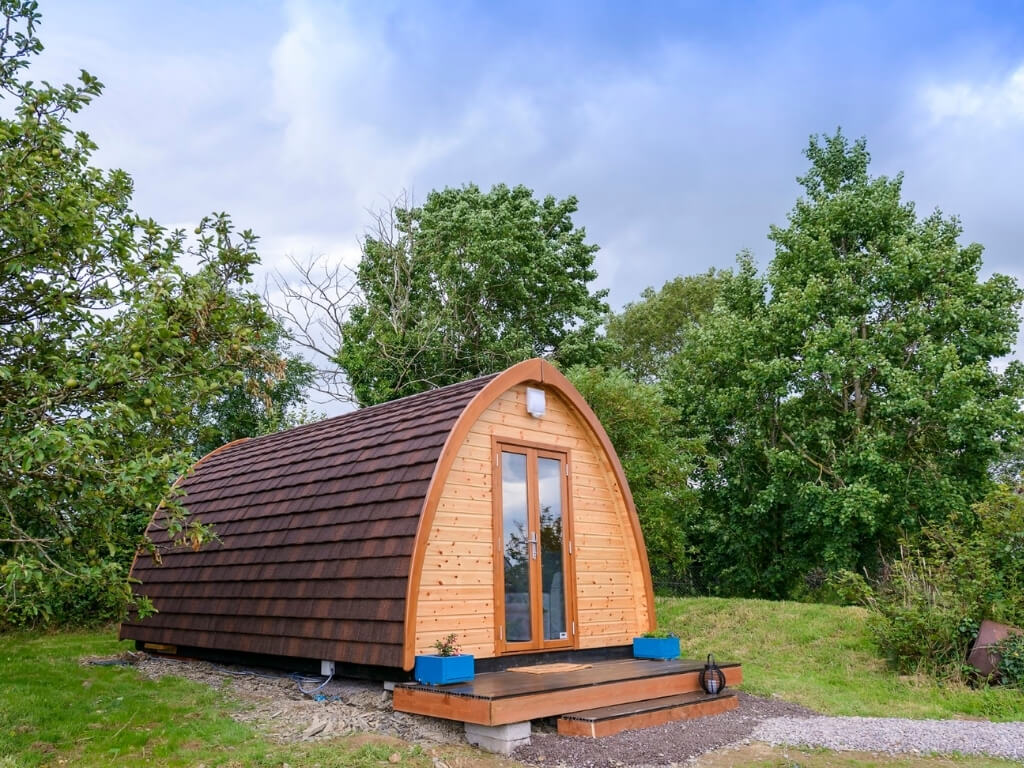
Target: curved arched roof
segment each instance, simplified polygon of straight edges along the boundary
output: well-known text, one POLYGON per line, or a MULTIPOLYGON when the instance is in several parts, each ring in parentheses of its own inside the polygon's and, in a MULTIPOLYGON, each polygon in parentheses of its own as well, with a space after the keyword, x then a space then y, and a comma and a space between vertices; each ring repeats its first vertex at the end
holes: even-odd
POLYGON ((148 532, 161 553, 162 565, 145 555, 139 555, 131 573, 160 612, 141 621, 134 618, 122 625, 121 637, 171 645, 411 668, 417 591, 424 549, 442 486, 466 432, 493 401, 514 385, 530 381, 546 383, 561 392, 592 427, 611 464, 625 495, 645 572, 647 567, 642 536, 622 469, 597 419, 572 385, 551 365, 539 359, 522 362, 502 373, 452 385, 267 436, 229 444, 205 457, 180 484, 189 513, 213 528, 219 539, 196 550, 171 547, 158 512, 148 532))

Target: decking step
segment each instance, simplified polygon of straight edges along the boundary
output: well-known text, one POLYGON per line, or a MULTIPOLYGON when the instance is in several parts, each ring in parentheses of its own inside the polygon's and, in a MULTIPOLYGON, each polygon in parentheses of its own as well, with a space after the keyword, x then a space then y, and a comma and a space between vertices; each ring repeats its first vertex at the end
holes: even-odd
POLYGON ((656 726, 671 722, 719 714, 738 707, 738 701, 734 693, 728 692, 712 696, 699 691, 591 709, 563 715, 557 720, 558 734, 596 738, 611 735, 622 731, 656 726))

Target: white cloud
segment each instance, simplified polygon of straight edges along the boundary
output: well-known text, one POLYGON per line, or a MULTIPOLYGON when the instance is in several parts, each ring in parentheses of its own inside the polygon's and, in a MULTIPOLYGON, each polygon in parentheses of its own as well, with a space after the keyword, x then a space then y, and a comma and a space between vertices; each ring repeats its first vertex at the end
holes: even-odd
POLYGON ((425 134, 402 138, 408 127, 400 121, 406 118, 391 107, 402 75, 395 65, 396 57, 377 30, 368 25, 357 25, 344 6, 324 6, 299 0, 286 4, 286 29, 272 52, 272 116, 283 125, 282 170, 312 185, 316 191, 330 190, 338 206, 346 206, 359 218, 365 208, 381 195, 396 195, 424 165, 451 150, 454 141, 450 136, 425 134))
POLYGON ((923 89, 922 98, 932 120, 937 122, 956 121, 970 121, 977 126, 1000 129, 1024 122, 1024 64, 1003 79, 992 82, 960 81, 942 84, 932 84, 923 89))

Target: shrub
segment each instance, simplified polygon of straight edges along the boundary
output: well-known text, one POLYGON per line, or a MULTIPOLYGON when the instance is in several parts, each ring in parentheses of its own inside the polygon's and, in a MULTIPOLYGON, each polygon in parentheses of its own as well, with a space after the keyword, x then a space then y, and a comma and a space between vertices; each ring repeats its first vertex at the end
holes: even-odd
POLYGON ((646 632, 641 636, 645 638, 666 639, 677 639, 679 636, 676 632, 658 628, 658 629, 646 632))
POLYGON ((996 644, 994 649, 1000 656, 998 672, 1002 682, 1007 685, 1024 688, 1024 634, 1012 634, 996 644))
POLYGON ((457 641, 457 636, 454 632, 442 639, 438 639, 434 644, 438 656, 445 657, 457 656, 461 654, 461 649, 457 641))
POLYGON ((865 605, 873 614, 870 623, 877 646, 896 668, 904 672, 925 671, 935 675, 957 677, 963 674, 966 655, 982 620, 988 619, 1018 625, 1024 618, 1024 497, 1003 487, 991 493, 968 514, 954 516, 943 523, 925 528, 915 540, 904 542, 896 559, 883 561, 881 573, 871 580, 847 571, 833 582, 849 600, 865 605))

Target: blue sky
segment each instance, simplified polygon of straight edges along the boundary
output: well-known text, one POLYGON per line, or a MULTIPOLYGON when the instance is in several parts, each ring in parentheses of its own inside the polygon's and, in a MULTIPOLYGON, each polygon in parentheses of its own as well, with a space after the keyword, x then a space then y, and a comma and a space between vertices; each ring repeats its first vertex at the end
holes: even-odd
POLYGON ((467 183, 524 183, 540 194, 577 195, 581 207, 576 219, 600 248, 598 286, 609 288, 615 307, 677 275, 730 265, 738 251, 749 247, 763 266, 771 258, 768 225, 781 224, 800 191, 794 178, 806 169, 801 152, 810 134, 842 129, 867 139, 875 173, 906 172, 905 193, 924 213, 936 207, 963 218, 965 237, 986 245, 986 269, 1024 276, 1024 4, 924 3, 602 3, 316 2, 158 3, 42 0, 44 56, 34 76, 67 80, 83 66, 107 84, 105 95, 79 120, 101 147, 97 162, 126 169, 136 180, 138 208, 165 224, 187 226, 210 210, 225 210, 261 235, 265 268, 285 268, 287 255, 321 254, 351 263, 372 210, 407 189, 420 199, 432 188, 467 183))

